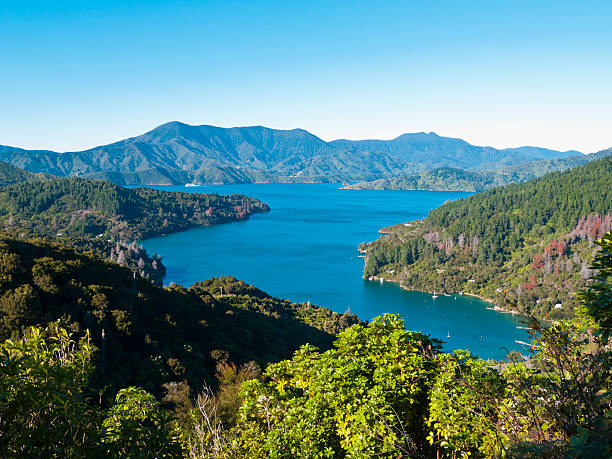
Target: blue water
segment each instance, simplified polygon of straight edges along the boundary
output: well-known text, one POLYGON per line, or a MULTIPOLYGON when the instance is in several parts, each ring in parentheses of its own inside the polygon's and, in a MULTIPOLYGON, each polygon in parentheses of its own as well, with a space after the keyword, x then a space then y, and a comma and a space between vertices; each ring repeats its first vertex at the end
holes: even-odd
POLYGON ((396 191, 364 191, 340 190, 338 184, 248 184, 192 187, 174 186, 157 186, 153 188, 171 191, 234 193, 245 194, 268 203, 272 212, 253 216, 246 221, 195 229, 142 241, 148 252, 162 254, 167 271, 166 281, 186 285, 215 276, 232 275, 275 296, 298 302, 310 302, 342 313, 348 310, 366 320, 386 312, 401 314, 408 329, 423 331, 446 341, 445 349, 467 348, 484 358, 502 358, 512 349, 522 350, 513 340, 525 340, 525 333, 516 328, 518 318, 485 309, 488 304, 476 298, 456 295, 434 299, 428 293, 404 291, 395 284, 367 281, 362 278, 363 258, 358 257, 358 243, 377 239, 381 227, 425 217, 429 211, 445 202, 470 195, 462 192, 396 191))

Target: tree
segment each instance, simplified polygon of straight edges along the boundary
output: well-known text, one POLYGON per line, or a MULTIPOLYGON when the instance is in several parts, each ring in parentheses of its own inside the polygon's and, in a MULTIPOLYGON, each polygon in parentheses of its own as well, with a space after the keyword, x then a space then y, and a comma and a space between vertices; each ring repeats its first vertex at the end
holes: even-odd
POLYGON ((598 324, 602 331, 606 342, 612 330, 612 231, 602 236, 602 240, 595 242, 602 248, 596 255, 591 268, 599 271, 592 278, 594 283, 579 294, 583 309, 598 324))
POLYGON ((34 327, 20 340, 8 340, 0 345, 0 437, 3 454, 13 457, 83 457, 95 455, 98 440, 97 423, 98 415, 87 403, 87 381, 93 369, 91 361, 93 350, 88 334, 77 342, 64 329, 44 330, 34 327))
POLYGON ((505 396, 506 381, 498 372, 490 368, 487 362, 471 355, 469 351, 458 350, 451 354, 441 354, 437 356, 438 373, 430 393, 430 408, 427 423, 431 430, 428 437, 431 444, 453 456, 465 457, 479 453, 489 457, 502 457, 505 451, 503 436, 499 429, 499 407, 505 396))
POLYGON ((103 430, 102 443, 107 453, 126 457, 143 458, 176 457, 181 455, 182 449, 173 427, 171 417, 162 409, 160 404, 153 396, 142 389, 134 387, 129 387, 119 391, 115 400, 115 404, 109 411, 108 417, 103 421, 103 430))
POLYGON ((417 448, 425 446, 424 421, 428 408, 427 392, 435 369, 430 355, 439 349, 438 343, 419 333, 406 331, 400 318, 391 314, 375 319, 366 327, 355 325, 340 334, 333 349, 320 354, 313 346, 303 346, 290 360, 270 365, 264 373, 265 381, 252 380, 243 384, 244 403, 240 409, 236 443, 242 455, 253 456, 330 457, 412 454, 417 448))

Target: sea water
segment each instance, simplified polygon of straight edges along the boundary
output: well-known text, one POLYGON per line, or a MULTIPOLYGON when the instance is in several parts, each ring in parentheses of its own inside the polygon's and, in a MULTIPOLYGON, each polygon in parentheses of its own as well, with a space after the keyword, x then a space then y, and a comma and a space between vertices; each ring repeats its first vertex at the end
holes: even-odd
POLYGON ((338 184, 245 184, 194 187, 174 186, 153 186, 161 190, 229 194, 244 194, 268 203, 271 209, 269 213, 255 215, 245 221, 199 228, 142 241, 147 252, 161 254, 167 270, 166 283, 174 282, 187 286, 214 276, 232 275, 274 296, 297 302, 309 302, 342 313, 350 311, 366 321, 387 312, 401 315, 408 329, 428 333, 445 341, 444 350, 467 349, 484 358, 502 359, 511 350, 525 351, 515 340, 526 340, 525 331, 516 328, 520 323, 518 317, 486 309, 489 304, 476 298, 457 294, 432 298, 431 294, 404 290, 394 283, 363 280, 363 260, 357 250, 358 244, 380 238, 379 228, 426 217, 430 210, 448 201, 469 196, 464 192, 403 191, 372 191, 342 190, 338 184))

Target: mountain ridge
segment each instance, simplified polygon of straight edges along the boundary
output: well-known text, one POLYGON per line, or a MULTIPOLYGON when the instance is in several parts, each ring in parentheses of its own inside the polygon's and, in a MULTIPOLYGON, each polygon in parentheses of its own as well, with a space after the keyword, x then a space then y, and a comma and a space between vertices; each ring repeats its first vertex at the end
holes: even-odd
POLYGON ((156 179, 175 184, 190 181, 203 183, 299 182, 323 182, 373 180, 445 167, 475 170, 486 170, 536 160, 563 158, 575 154, 573 150, 565 152, 530 146, 505 149, 475 146, 461 139, 440 136, 434 132, 407 133, 390 140, 353 140, 339 139, 328 142, 303 129, 280 130, 259 126, 250 126, 226 128, 209 125, 190 125, 176 120, 161 125, 143 134, 85 150, 60 153, 48 150, 30 150, 0 145, 0 160, 32 172, 42 172, 62 176, 82 176, 90 178, 106 178, 122 184, 154 184, 156 179))
POLYGON ((547 160, 539 160, 507 166, 493 170, 478 171, 444 167, 413 174, 401 175, 395 177, 362 182, 344 186, 343 189, 362 190, 415 190, 480 192, 498 186, 502 186, 512 183, 518 183, 542 176, 549 172, 560 171, 583 165, 589 162, 612 155, 612 148, 585 155, 576 155, 563 158, 547 160))

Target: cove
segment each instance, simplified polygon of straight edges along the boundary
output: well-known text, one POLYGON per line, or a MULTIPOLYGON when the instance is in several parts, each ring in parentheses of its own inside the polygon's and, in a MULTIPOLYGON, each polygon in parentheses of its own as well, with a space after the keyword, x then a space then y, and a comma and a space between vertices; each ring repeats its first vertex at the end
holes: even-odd
POLYGON ((348 310, 367 321, 386 312, 401 314, 408 329, 428 333, 445 341, 444 350, 467 349, 484 358, 503 359, 510 349, 523 350, 514 340, 526 340, 525 331, 516 328, 520 323, 517 317, 486 309, 487 303, 476 298, 457 295, 433 297, 428 293, 402 290, 397 284, 371 281, 362 279, 363 261, 357 250, 358 243, 377 239, 381 227, 425 217, 429 211, 447 201, 463 198, 471 194, 462 192, 398 191, 370 191, 340 190, 338 184, 247 184, 191 187, 177 186, 152 186, 164 190, 226 194, 241 193, 261 200, 270 204, 271 212, 254 216, 246 221, 200 228, 141 241, 148 252, 161 254, 167 270, 166 283, 174 282, 187 286, 214 276, 231 275, 255 286, 274 296, 297 302, 310 302, 342 313, 348 310))

